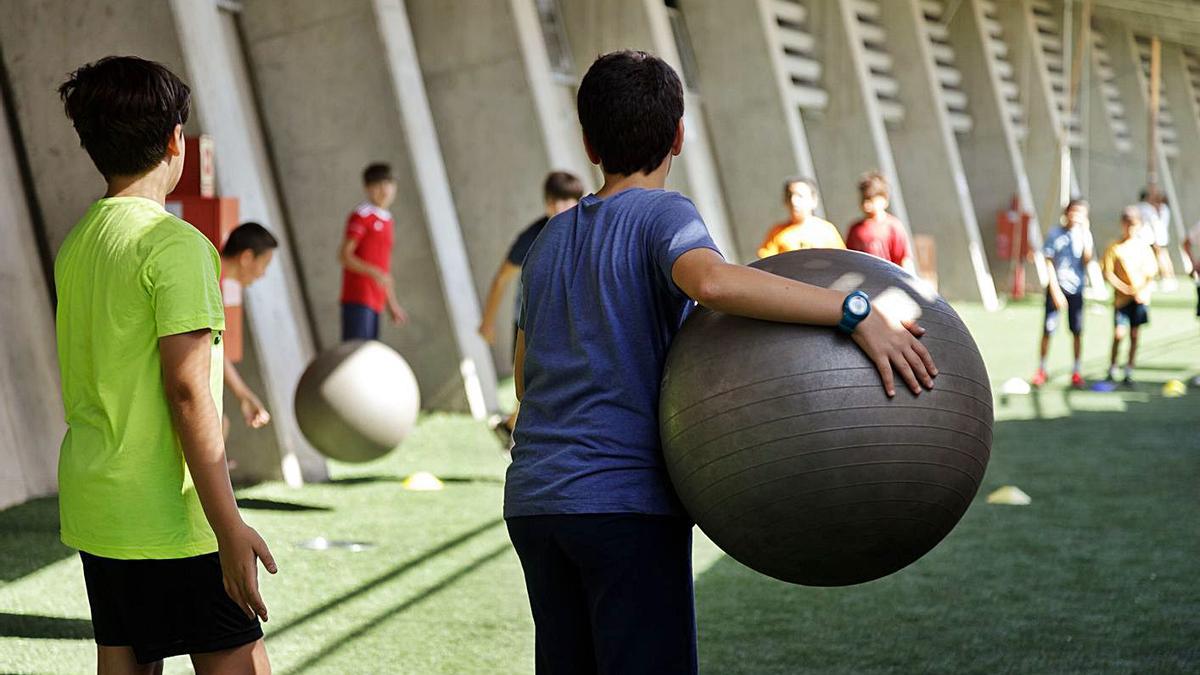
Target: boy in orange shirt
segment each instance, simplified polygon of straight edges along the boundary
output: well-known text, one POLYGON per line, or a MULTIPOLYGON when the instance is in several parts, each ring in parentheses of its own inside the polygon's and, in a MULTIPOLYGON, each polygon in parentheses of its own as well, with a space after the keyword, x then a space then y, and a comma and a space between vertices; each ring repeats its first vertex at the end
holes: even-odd
POLYGON ((1123 384, 1133 384, 1132 375, 1134 367, 1140 327, 1149 322, 1148 311, 1152 284, 1158 270, 1155 252, 1138 231, 1143 227, 1137 207, 1128 207, 1122 211, 1122 238, 1108 245, 1103 260, 1103 269, 1106 280, 1114 289, 1114 330, 1108 380, 1116 381, 1119 348, 1127 332, 1130 340, 1127 363, 1124 368, 1123 384))
POLYGON ((791 177, 784 182, 784 204, 790 208, 790 220, 779 223, 770 230, 758 252, 759 257, 763 258, 785 252, 813 248, 823 248, 844 249, 845 245, 839 232, 831 223, 814 215, 819 199, 816 185, 813 180, 805 177, 791 177))

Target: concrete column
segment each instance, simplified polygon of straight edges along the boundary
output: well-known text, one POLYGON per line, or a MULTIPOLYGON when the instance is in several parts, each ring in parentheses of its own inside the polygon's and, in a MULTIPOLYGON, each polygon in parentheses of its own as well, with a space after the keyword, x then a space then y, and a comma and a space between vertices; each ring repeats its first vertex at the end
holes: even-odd
POLYGON ((241 218, 260 222, 278 237, 281 249, 264 277, 247 291, 246 316, 265 377, 266 396, 280 453, 283 478, 291 485, 328 479, 328 471, 324 461, 301 435, 292 404, 295 388, 304 369, 315 353, 299 293, 299 280, 292 263, 293 248, 283 218, 239 45, 233 41, 237 33, 224 26, 216 3, 172 0, 171 5, 191 83, 197 116, 215 142, 218 161, 217 179, 220 193, 239 197, 241 218))
MULTIPOLYGON (((1086 90, 1081 88, 1080 96, 1088 96, 1088 116, 1082 121, 1087 147, 1087 177, 1085 194, 1091 206, 1092 229, 1098 248, 1120 236, 1119 215, 1122 209, 1136 201, 1137 192, 1145 180, 1145 161, 1139 166, 1127 146, 1122 146, 1108 117, 1107 107, 1109 103, 1104 94, 1103 79, 1103 67, 1100 50, 1092 49, 1092 83, 1086 90)), ((1144 145, 1142 138, 1134 138, 1132 145, 1144 145)))
MULTIPOLYGON (((392 66, 372 0, 349 0, 340 3, 257 0, 246 5, 241 17, 249 65, 258 91, 264 123, 308 291, 321 345, 328 348, 340 341, 339 297, 342 271, 336 259, 348 214, 363 199, 361 171, 369 162, 386 161, 393 165, 398 193, 391 209, 397 223, 392 270, 399 300, 411 317, 408 325, 400 328, 385 325, 381 338, 402 354, 415 370, 425 408, 444 410, 466 410, 468 401, 460 366, 464 362, 456 340, 446 339, 456 333, 432 236, 436 228, 456 227, 455 221, 428 220, 418 174, 431 170, 412 151, 391 70, 392 66)), ((452 281, 474 295, 470 275, 463 274, 452 281)))
POLYGON ((770 227, 788 217, 782 196, 782 181, 790 175, 816 176, 799 105, 787 95, 793 86, 781 63, 784 53, 769 0, 750 2, 712 2, 708 0, 683 0, 681 6, 689 27, 704 89, 704 104, 730 212, 732 233, 744 258, 752 258, 770 227))
POLYGON ((426 221, 428 225, 460 361, 460 370, 470 410, 478 420, 499 409, 494 366, 487 346, 477 332, 480 315, 478 299, 469 281, 471 273, 461 230, 420 69, 418 58, 403 0, 373 0, 377 25, 401 114, 401 119, 414 166, 418 167, 416 177, 426 221))
POLYGON ((0 90, 0 287, 4 288, 0 296, 0 344, 0 509, 55 491, 58 449, 65 432, 56 357, 53 318, 41 262, 34 237, 33 223, 27 210, 23 185, 16 160, 16 151, 5 117, 7 102, 0 90))
MULTIPOLYGON (((1115 75, 1115 83, 1119 89, 1124 103, 1133 141, 1129 162, 1134 167, 1140 167, 1141 181, 1128 186, 1128 203, 1134 203, 1137 193, 1145 184, 1145 171, 1149 161, 1148 132, 1150 122, 1149 107, 1149 82, 1143 70, 1134 34, 1128 25, 1106 19, 1097 20, 1097 28, 1104 38, 1115 75)), ((1159 183, 1171 205, 1173 240, 1178 243, 1182 241, 1184 229, 1180 206, 1180 194, 1177 190, 1171 166, 1162 148, 1161 136, 1158 136, 1156 151, 1159 183)), ((1172 106, 1172 113, 1182 118, 1182 112, 1194 110, 1194 103, 1183 101, 1184 106, 1181 110, 1172 106)), ((1174 247, 1174 261, 1178 270, 1183 263, 1178 247, 1174 247)), ((1163 94, 1169 97, 1168 88, 1164 87, 1163 94)))
POLYGON ((1044 54, 1039 41, 1030 0, 1007 0, 996 2, 997 14, 1008 43, 1010 56, 1025 108, 1028 132, 1023 145, 1024 164, 1033 192, 1033 205, 1042 224, 1047 228, 1058 222, 1061 215, 1060 192, 1059 143, 1065 141, 1063 121, 1058 109, 1050 82, 1044 54))
MULTIPOLYGON (((554 118, 550 126, 542 129, 538 106, 530 76, 531 68, 539 79, 549 80, 549 65, 537 25, 542 67, 525 62, 512 3, 481 3, 474 0, 406 0, 424 80, 470 264, 475 293, 485 298, 495 273, 517 233, 543 214, 542 186, 545 175, 554 168, 569 168, 590 184, 590 169, 552 164, 552 156, 576 164, 574 154, 583 154, 579 135, 565 131, 570 118, 554 118)), ((513 352, 511 341, 512 301, 505 301, 497 321, 497 344, 492 353, 498 365, 508 370, 513 352)))
MULTIPOLYGON (((684 75, 664 2, 660 0, 610 0, 602 4, 586 0, 560 0, 580 78, 598 55, 619 49, 639 49, 658 55, 673 66, 682 79, 684 75)), ((685 116, 685 148, 673 165, 667 187, 682 192, 694 201, 716 243, 730 260, 740 260, 729 226, 722 193, 709 143, 700 97, 690 89, 686 93, 685 116)))
MULTIPOLYGON (((965 0, 949 19, 948 34, 962 78, 961 88, 967 96, 973 126, 971 132, 958 135, 957 139, 977 221, 996 285, 1006 289, 1013 264, 1025 264, 1003 261, 995 246, 995 227, 997 214, 1009 208, 1012 197, 1016 195, 1024 209, 1033 209, 1035 201, 1022 158, 1016 131, 1002 87, 1002 78, 995 58, 982 0, 965 0)), ((1032 266, 1026 278, 1037 284, 1036 266, 1032 266)))
POLYGON ((1173 115, 1179 153, 1173 166, 1176 185, 1181 188, 1171 208, 1179 214, 1175 242, 1180 246, 1185 231, 1200 220, 1200 110, 1197 106, 1200 99, 1189 73, 1185 55, 1181 46, 1176 43, 1163 42, 1162 47, 1163 94, 1167 97, 1169 107, 1173 115))
POLYGON ((933 55, 926 22, 918 0, 893 0, 880 3, 880 18, 888 36, 888 46, 894 60, 904 66, 894 69, 899 86, 899 98, 906 111, 906 121, 888 132, 892 148, 902 159, 896 166, 909 201, 910 226, 914 232, 934 236, 938 244, 938 278, 941 292, 949 297, 981 301, 986 308, 995 309, 998 303, 967 181, 948 115, 948 111, 933 55))
POLYGON ((576 174, 587 183, 594 170, 584 151, 577 119, 576 105, 571 93, 571 88, 555 81, 535 0, 510 0, 510 9, 519 42, 531 95, 536 108, 544 145, 550 165, 576 174))
POLYGON ((829 98, 827 107, 821 112, 804 110, 803 118, 828 218, 844 231, 847 224, 861 218, 859 196, 856 187, 859 176, 869 169, 879 169, 892 185, 891 211, 909 227, 910 220, 877 97, 871 83, 863 42, 851 0, 812 0, 808 5, 810 13, 809 23, 816 39, 815 53, 823 68, 822 79, 829 98))

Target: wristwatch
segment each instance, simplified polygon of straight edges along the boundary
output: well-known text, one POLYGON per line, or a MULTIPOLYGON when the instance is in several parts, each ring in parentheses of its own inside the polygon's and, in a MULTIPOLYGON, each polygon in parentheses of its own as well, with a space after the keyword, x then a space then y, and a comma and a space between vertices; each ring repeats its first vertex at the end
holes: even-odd
POLYGON ((868 317, 871 311, 871 303, 868 295, 861 291, 855 291, 847 295, 843 303, 843 316, 837 327, 841 331, 848 335, 853 333, 859 323, 868 317))

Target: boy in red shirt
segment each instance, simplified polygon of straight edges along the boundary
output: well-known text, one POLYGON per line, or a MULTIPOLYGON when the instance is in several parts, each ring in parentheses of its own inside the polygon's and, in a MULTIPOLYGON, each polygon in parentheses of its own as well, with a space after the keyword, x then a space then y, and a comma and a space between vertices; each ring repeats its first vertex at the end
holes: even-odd
POLYGON ((342 340, 377 340, 379 335, 379 316, 386 306, 393 324, 404 324, 408 317, 395 299, 393 279, 390 274, 390 263, 394 232, 394 222, 391 214, 387 209, 395 199, 396 189, 389 164, 376 163, 368 166, 362 174, 367 200, 357 206, 348 219, 345 237, 339 253, 339 261, 344 269, 341 297, 342 340))
POLYGON ((872 170, 860 179, 861 208, 865 217, 849 227, 845 243, 848 249, 864 252, 897 264, 911 273, 915 273, 905 229, 899 219, 887 212, 890 194, 886 178, 878 172, 872 170))

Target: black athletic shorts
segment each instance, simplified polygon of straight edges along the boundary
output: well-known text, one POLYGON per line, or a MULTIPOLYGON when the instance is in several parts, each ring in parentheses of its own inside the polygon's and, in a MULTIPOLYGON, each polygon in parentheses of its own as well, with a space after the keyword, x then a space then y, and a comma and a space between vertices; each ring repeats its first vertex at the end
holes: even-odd
POLYGON ((179 559, 121 560, 100 557, 80 552, 96 641, 99 646, 131 647, 139 664, 151 663, 170 656, 220 651, 239 647, 261 639, 263 634, 257 618, 250 618, 233 602, 224 589, 218 553, 179 559))
MULTIPOLYGON (((1082 331, 1084 308, 1084 300, 1082 291, 1072 294, 1064 293, 1067 305, 1068 326, 1072 334, 1079 335, 1082 331)), ((1044 330, 1047 335, 1054 334, 1061 321, 1061 314, 1048 290, 1046 296, 1044 330)))
POLYGON ((1135 328, 1147 324, 1149 320, 1148 307, 1144 304, 1136 302, 1129 302, 1125 306, 1115 309, 1114 314, 1114 322, 1115 326, 1131 327, 1135 328))

